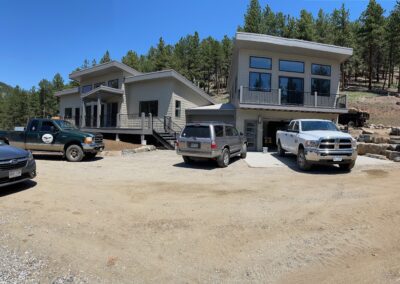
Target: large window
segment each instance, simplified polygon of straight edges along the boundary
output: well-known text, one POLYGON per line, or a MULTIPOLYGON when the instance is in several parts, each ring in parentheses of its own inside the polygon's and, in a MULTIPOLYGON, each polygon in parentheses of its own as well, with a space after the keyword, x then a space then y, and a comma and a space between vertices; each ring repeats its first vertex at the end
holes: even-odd
POLYGON ((141 101, 139 104, 139 113, 145 113, 145 114, 147 117, 150 112, 153 116, 158 116, 158 101, 141 101))
POLYGON ((251 72, 249 74, 249 89, 252 91, 259 91, 270 92, 271 90, 271 74, 267 73, 251 72))
POLYGON ((92 85, 86 85, 82 87, 82 93, 86 93, 92 90, 92 85))
POLYGON ((279 62, 279 67, 280 71, 291 72, 300 73, 304 73, 304 62, 295 61, 281 60, 279 62))
POLYGON ((119 87, 118 80, 119 79, 115 79, 113 80, 109 80, 108 83, 108 87, 114 88, 118 88, 119 87))
POLYGON ((99 82, 94 84, 94 88, 97 88, 101 86, 105 86, 106 85, 105 82, 99 82))
POLYGON ((72 118, 72 108, 65 108, 64 113, 64 118, 68 119, 72 118))
POLYGON ((302 78, 288 77, 279 77, 279 87, 281 90, 281 103, 284 104, 292 104, 296 105, 297 104, 303 104, 304 96, 304 79, 302 78))
POLYGON ((181 101, 177 100, 175 102, 175 117, 179 118, 180 116, 181 118, 181 101))
POLYGON ((316 64, 312 64, 311 71, 313 75, 327 76, 331 76, 331 66, 327 65, 316 64))
POLYGON ((250 68, 261 69, 266 69, 270 70, 272 66, 272 62, 271 58, 259 57, 251 56, 250 59, 250 68))
POLYGON ((330 96, 330 80, 326 79, 311 78, 312 95, 314 95, 314 91, 318 93, 318 96, 330 96))

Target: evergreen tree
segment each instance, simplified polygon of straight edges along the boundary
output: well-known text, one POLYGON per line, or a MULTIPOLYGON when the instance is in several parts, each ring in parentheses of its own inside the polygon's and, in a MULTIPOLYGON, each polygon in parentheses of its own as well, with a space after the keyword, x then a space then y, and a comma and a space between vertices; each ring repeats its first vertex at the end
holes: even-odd
POLYGON ((314 22, 312 14, 303 9, 300 13, 300 18, 297 23, 297 38, 300 39, 309 41, 313 41, 314 39, 314 22))
POLYGON ((99 64, 101 64, 106 63, 111 61, 111 59, 109 51, 107 50, 103 56, 100 60, 99 64))
POLYGON ((324 13, 324 12, 321 8, 318 13, 318 16, 315 22, 315 39, 317 42, 324 43, 329 43, 330 41, 329 37, 331 33, 330 26, 330 20, 328 14, 324 13))
POLYGON ((140 66, 139 57, 135 51, 131 50, 130 49, 124 57, 123 55, 121 62, 129 66, 134 69, 139 70, 140 68, 140 66))
POLYGON ((54 95, 52 83, 45 79, 42 79, 39 83, 39 94, 42 117, 47 117, 56 115, 58 112, 58 105, 56 97, 54 95))
POLYGON ((245 32, 256 33, 261 33, 262 31, 261 25, 262 21, 262 16, 261 7, 258 0, 251 0, 247 10, 247 13, 245 15, 245 21, 243 29, 245 32))
POLYGON ((162 37, 160 37, 157 47, 155 50, 154 59, 154 66, 156 71, 159 71, 165 69, 169 66, 169 56, 171 55, 171 51, 170 47, 166 46, 164 41, 162 37))
POLYGON ((89 68, 89 60, 87 59, 85 59, 81 67, 81 69, 85 69, 89 68))
POLYGON ((283 36, 287 38, 297 38, 297 23, 295 18, 288 15, 286 19, 286 25, 283 32, 283 36))
POLYGON ((64 87, 64 81, 62 77, 59 73, 58 74, 57 72, 53 78, 52 85, 53 83, 53 88, 55 91, 59 91, 64 89, 65 85, 64 87))
POLYGON ((275 15, 269 6, 267 5, 264 10, 262 14, 261 27, 260 32, 264 34, 271 35, 278 35, 276 24, 276 20, 275 15))
POLYGON ((97 64, 97 63, 96 59, 93 59, 92 62, 92 67, 96 66, 97 64))
MULTIPOLYGON (((388 87, 389 89, 394 82, 394 70, 396 65, 400 65, 400 1, 397 2, 394 8, 391 12, 388 18, 386 27, 385 36, 385 41, 387 44, 387 65, 388 87)), ((399 81, 398 88, 398 92, 400 92, 400 79, 399 81)))

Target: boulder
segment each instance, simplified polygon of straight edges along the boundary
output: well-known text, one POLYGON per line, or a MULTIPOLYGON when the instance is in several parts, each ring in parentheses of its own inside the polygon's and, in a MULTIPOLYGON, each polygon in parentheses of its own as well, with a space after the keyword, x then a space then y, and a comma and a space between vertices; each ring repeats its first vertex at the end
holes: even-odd
POLYGON ((400 157, 397 157, 392 161, 396 162, 400 162, 400 157))
POLYGON ((368 154, 366 153, 373 154, 384 155, 389 146, 389 144, 379 144, 367 143, 359 142, 357 146, 357 151, 359 155, 363 155, 368 154))
POLYGON ((389 137, 378 136, 374 136, 371 138, 371 142, 373 143, 380 144, 385 144, 389 143, 390 139, 389 137))
POLYGON ((400 144, 390 144, 387 149, 391 151, 395 151, 400 152, 400 144))
POLYGON ((360 134, 358 138, 359 143, 360 142, 371 143, 372 141, 372 136, 368 134, 360 134))
POLYGON ((383 160, 387 160, 386 156, 377 154, 369 154, 369 153, 364 156, 377 159, 383 160))
POLYGON ((400 144, 400 137, 392 137, 394 136, 390 137, 389 143, 392 144, 400 144))
POLYGON ((370 129, 362 128, 362 134, 366 134, 371 135, 375 133, 375 132, 370 129))
POLYGON ((388 150, 386 150, 385 153, 386 158, 388 158, 390 160, 395 160, 396 158, 400 158, 400 152, 388 150))
POLYGON ((390 135, 399 136, 400 136, 400 127, 392 127, 391 130, 390 135))

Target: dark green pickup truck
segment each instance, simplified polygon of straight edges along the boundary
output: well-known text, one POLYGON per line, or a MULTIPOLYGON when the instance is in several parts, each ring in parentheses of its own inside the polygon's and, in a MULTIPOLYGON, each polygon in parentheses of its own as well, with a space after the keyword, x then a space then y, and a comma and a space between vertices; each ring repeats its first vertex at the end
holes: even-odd
POLYGON ((59 153, 64 155, 68 161, 75 162, 81 161, 84 157, 93 158, 104 149, 103 138, 102 134, 94 134, 83 132, 67 121, 63 120, 43 119, 30 119, 26 128, 20 131, 0 131, 0 140, 3 140, 7 144, 36 152, 47 153, 45 152, 59 153))

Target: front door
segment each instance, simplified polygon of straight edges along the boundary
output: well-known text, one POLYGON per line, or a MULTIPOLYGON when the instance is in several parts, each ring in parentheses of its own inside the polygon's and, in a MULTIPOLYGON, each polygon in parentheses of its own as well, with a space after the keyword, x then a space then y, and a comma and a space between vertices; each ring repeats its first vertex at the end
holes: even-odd
POLYGON ((85 119, 86 127, 91 127, 92 125, 92 106, 90 105, 85 107, 86 114, 85 119))
POLYGON ((279 87, 281 90, 281 104, 292 105, 303 105, 304 99, 304 79, 302 78, 286 77, 279 77, 279 87))
POLYGON ((106 126, 109 127, 116 127, 117 125, 118 106, 118 103, 108 103, 107 106, 107 113, 106 126))
POLYGON ((76 127, 80 127, 81 126, 80 123, 80 108, 75 108, 75 125, 76 127))
POLYGON ((256 151, 257 149, 257 121, 255 120, 246 120, 244 130, 247 141, 247 149, 250 151, 256 151))

